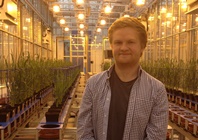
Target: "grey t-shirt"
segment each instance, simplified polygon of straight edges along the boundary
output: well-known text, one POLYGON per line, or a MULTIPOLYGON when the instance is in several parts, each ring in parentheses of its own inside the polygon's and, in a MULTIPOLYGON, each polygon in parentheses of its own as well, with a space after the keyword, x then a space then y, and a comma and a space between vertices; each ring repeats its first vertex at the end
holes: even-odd
POLYGON ((137 78, 133 80, 128 82, 124 82, 120 80, 115 71, 116 70, 113 70, 110 78, 111 94, 111 99, 109 111, 108 129, 107 134, 107 140, 122 140, 125 124, 126 116, 128 105, 130 93, 132 87, 134 83, 137 78))

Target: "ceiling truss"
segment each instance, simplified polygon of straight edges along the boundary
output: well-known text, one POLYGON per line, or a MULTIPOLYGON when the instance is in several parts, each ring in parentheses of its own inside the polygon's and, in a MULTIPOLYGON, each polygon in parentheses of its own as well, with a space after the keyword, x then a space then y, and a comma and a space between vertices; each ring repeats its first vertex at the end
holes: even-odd
POLYGON ((106 36, 107 36, 107 31, 110 24, 120 17, 125 13, 127 13, 131 16, 135 16, 136 17, 140 15, 141 15, 141 13, 145 12, 148 7, 148 3, 149 4, 156 1, 157 0, 147 0, 147 4, 143 6, 137 7, 134 3, 135 0, 84 0, 84 4, 82 5, 78 5, 76 4, 76 0, 45 0, 49 6, 49 8, 52 12, 52 8, 55 4, 60 6, 60 12, 56 13, 54 13, 54 17, 58 23, 61 18, 63 18, 66 20, 66 24, 62 26, 64 27, 68 27, 70 30, 70 32, 75 31, 75 33, 80 31, 79 26, 80 22, 84 24, 86 28, 84 29, 87 34, 88 32, 90 37, 95 38, 95 36, 100 39, 106 36), (107 15, 104 11, 104 7, 106 6, 109 5, 112 9, 111 13, 107 15), (83 13, 85 15, 85 19, 82 21, 78 19, 78 15, 79 13, 83 13), (106 20, 106 25, 100 25, 100 20, 102 19, 106 20), (101 34, 96 32, 98 31, 96 31, 99 26, 102 30, 101 34))

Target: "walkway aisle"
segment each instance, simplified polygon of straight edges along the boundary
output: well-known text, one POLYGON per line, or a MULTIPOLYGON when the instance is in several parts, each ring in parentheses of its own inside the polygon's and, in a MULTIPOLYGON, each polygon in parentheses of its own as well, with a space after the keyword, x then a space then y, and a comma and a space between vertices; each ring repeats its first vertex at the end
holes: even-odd
POLYGON ((77 86, 75 93, 75 97, 72 103, 69 114, 69 117, 66 123, 65 129, 63 131, 63 140, 76 140, 76 131, 77 117, 80 106, 81 100, 82 100, 83 92, 85 87, 86 81, 86 77, 82 72, 79 80, 79 84, 77 86))

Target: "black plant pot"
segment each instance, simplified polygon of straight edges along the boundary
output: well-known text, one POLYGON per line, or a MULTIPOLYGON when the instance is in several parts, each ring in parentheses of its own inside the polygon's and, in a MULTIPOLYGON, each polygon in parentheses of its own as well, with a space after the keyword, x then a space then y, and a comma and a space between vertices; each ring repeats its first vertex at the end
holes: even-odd
POLYGON ((46 112, 45 114, 46 120, 46 122, 58 122, 59 120, 59 114, 61 113, 57 112, 46 112))
POLYGON ((54 107, 55 108, 52 107, 48 109, 48 112, 56 112, 61 113, 62 112, 62 108, 58 108, 54 107))
POLYGON ((41 126, 43 128, 56 128, 61 126, 57 124, 46 124, 41 126))
POLYGON ((7 122, 10 118, 10 112, 6 111, 8 112, 4 111, 6 112, 0 112, 0 122, 7 122))
POLYGON ((57 105, 56 102, 56 100, 50 108, 55 108, 64 109, 62 108, 66 105, 64 104, 66 103, 62 102, 57 105))
POLYGON ((4 112, 10 112, 10 118, 15 116, 16 112, 16 107, 13 107, 8 104, 3 104, 2 106, 1 104, 0 113, 1 111, 4 112))
POLYGON ((14 117, 15 116, 15 112, 16 108, 15 107, 11 107, 6 109, 9 113, 10 111, 10 118, 14 117))

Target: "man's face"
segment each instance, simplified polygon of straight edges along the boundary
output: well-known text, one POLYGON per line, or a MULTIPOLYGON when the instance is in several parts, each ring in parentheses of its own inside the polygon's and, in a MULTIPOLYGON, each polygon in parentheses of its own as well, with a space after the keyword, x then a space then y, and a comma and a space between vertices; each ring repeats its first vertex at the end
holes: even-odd
POLYGON ((117 64, 121 64, 134 65, 138 64, 140 58, 143 52, 144 48, 142 47, 141 46, 141 41, 139 35, 139 34, 135 29, 128 27, 124 27, 126 28, 122 28, 115 31, 112 36, 112 42, 111 46, 114 58, 117 64))

